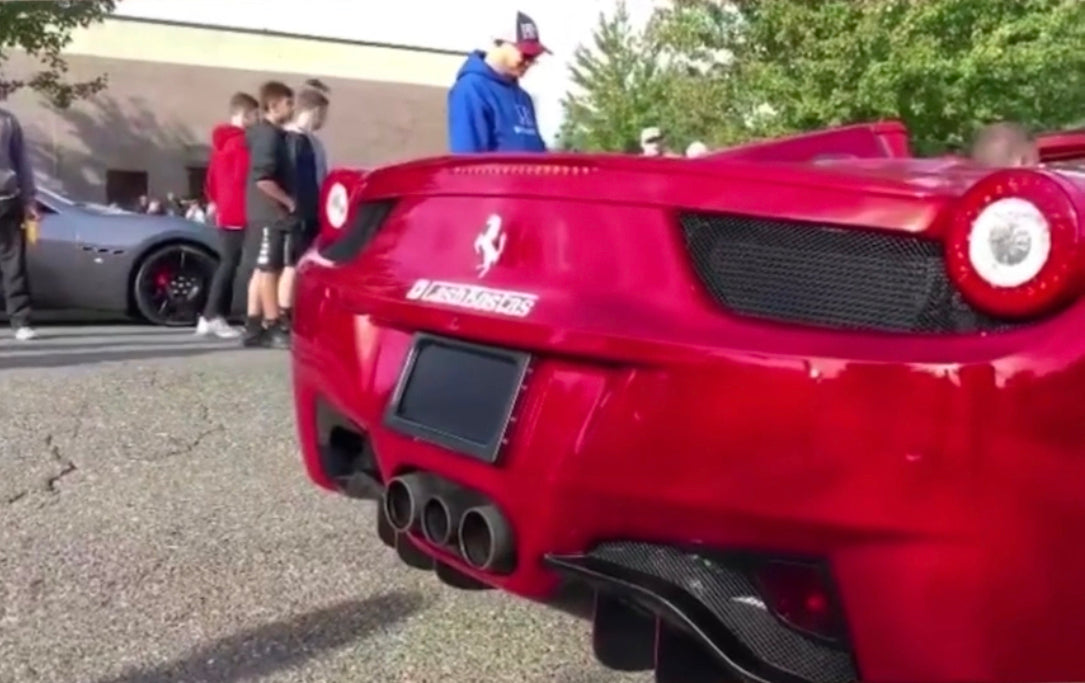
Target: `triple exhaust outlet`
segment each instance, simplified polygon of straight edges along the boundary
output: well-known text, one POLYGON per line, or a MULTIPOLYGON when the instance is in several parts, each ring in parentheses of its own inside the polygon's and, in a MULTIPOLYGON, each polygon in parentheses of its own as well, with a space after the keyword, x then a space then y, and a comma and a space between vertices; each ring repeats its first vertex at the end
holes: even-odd
POLYGON ((384 512, 392 528, 401 533, 420 531, 426 540, 436 546, 456 550, 467 564, 477 570, 498 573, 507 573, 515 567, 515 545, 511 526, 502 512, 482 495, 426 473, 417 472, 394 478, 387 485, 384 500, 384 512))

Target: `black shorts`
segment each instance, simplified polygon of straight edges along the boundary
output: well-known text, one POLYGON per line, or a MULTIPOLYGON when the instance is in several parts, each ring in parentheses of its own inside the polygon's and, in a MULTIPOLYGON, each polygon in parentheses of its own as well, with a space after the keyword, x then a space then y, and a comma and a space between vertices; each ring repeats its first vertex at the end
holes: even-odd
POLYGON ((303 255, 312 245, 315 240, 316 235, 315 222, 313 223, 303 223, 298 226, 288 234, 285 257, 285 267, 295 267, 303 255))
POLYGON ((286 260, 290 231, 277 226, 250 226, 250 248, 253 252, 253 260, 255 269, 262 272, 280 272, 286 264, 286 260))

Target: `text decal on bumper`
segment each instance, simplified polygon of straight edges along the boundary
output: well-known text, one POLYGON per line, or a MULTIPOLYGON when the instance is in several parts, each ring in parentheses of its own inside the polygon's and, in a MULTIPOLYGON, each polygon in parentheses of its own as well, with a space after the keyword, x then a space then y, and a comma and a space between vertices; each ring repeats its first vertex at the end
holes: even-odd
POLYGON ((419 279, 411 286, 406 295, 407 300, 421 301, 494 314, 521 318, 529 315, 538 299, 537 295, 525 293, 457 283, 419 279))

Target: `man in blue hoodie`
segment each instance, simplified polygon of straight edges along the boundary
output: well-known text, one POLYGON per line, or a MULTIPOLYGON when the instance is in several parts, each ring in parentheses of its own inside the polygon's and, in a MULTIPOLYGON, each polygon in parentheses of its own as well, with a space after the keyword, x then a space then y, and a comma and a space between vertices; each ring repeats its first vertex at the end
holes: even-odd
POLYGON ((528 93, 520 87, 519 82, 541 54, 550 52, 540 41, 538 29, 534 21, 522 12, 517 12, 515 26, 495 37, 490 50, 473 52, 461 68, 448 96, 448 120, 450 151, 455 154, 493 152, 546 152, 546 146, 539 134, 533 101, 528 93))

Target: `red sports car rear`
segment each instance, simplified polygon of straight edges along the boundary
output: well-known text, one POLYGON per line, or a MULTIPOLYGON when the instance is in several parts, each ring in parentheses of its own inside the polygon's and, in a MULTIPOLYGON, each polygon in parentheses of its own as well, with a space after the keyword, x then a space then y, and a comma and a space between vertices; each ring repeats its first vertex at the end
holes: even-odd
POLYGON ((325 186, 328 213, 320 244, 300 265, 293 352, 298 428, 308 474, 323 488, 381 501, 381 536, 408 563, 461 588, 494 587, 546 603, 573 583, 595 590, 593 646, 601 662, 618 669, 653 669, 660 681, 1085 681, 1079 635, 1085 631, 1085 400, 1083 193, 1073 176, 1040 169, 986 171, 959 162, 907 159, 901 130, 870 125, 693 160, 582 156, 441 158, 379 169, 365 176, 338 171, 325 186))

